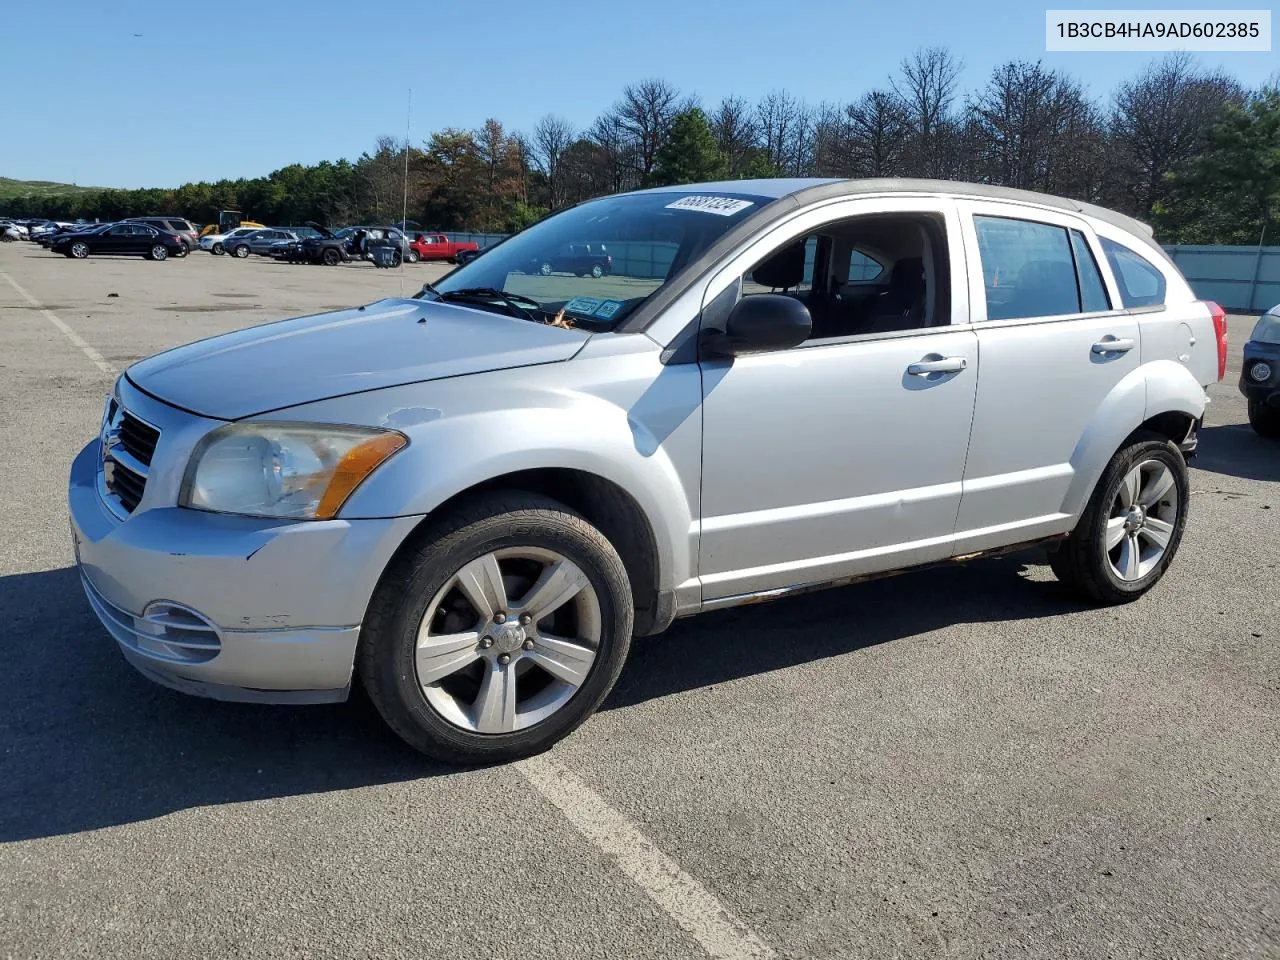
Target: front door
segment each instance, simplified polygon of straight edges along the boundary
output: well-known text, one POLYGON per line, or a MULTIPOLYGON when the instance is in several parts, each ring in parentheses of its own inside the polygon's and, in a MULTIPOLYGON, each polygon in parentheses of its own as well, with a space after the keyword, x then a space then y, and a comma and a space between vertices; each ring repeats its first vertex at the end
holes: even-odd
MULTIPOLYGON (((967 294, 954 205, 948 200, 880 200, 847 201, 776 229, 736 262, 737 296, 781 291, 807 302, 822 324, 810 340, 790 350, 744 357, 702 360, 704 440, 699 569, 704 602, 902 567, 944 558, 951 553, 978 377, 978 341, 967 322, 967 294), (883 302, 879 314, 836 296, 853 249, 877 249, 887 265, 901 263, 904 277, 917 264, 917 313, 904 308, 891 324, 894 306, 883 302), (784 250, 805 248, 780 269, 784 250)), ((708 286, 706 316, 722 309, 720 298, 736 296, 721 274, 708 286)))

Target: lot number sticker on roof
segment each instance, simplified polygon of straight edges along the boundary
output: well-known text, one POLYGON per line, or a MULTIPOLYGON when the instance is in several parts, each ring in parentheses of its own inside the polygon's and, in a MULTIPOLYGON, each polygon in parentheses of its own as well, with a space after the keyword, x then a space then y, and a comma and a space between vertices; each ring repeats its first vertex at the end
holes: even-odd
POLYGON ((690 210, 724 216, 730 216, 744 209, 753 205, 752 201, 722 197, 693 195, 684 197, 665 206, 669 209, 690 210))

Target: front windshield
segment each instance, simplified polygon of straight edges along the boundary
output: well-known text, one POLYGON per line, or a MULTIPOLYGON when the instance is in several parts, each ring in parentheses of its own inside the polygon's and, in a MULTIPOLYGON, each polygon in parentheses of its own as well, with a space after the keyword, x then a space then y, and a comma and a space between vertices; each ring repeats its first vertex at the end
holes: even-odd
POLYGON ((435 291, 447 299, 466 297, 468 291, 493 290, 517 299, 527 308, 536 304, 542 320, 555 320, 590 329, 611 329, 736 224, 770 202, 773 198, 737 193, 699 193, 675 190, 614 196, 582 204, 555 215, 514 236, 455 271, 435 285, 435 291))

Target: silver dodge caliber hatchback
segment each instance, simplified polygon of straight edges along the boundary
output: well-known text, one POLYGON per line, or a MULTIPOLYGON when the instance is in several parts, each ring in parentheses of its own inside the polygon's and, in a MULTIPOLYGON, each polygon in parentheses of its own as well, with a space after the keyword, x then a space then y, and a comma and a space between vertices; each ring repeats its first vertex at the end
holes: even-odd
POLYGON ((171 350, 135 364, 114 385, 99 434, 72 464, 69 496, 76 555, 90 603, 130 663, 149 678, 182 691, 230 700, 305 703, 345 699, 357 674, 389 726, 421 752, 455 762, 501 761, 542 750, 580 725, 611 691, 634 637, 663 631, 676 617, 1021 545, 1045 543, 1058 578, 1099 604, 1131 601, 1156 584, 1176 554, 1189 509, 1188 467, 1211 384, 1225 373, 1224 312, 1197 297, 1142 223, 1087 204, 1025 192, 952 182, 763 180, 662 188, 593 200, 559 213, 496 246, 415 296, 250 328, 171 350), (604 244, 613 259, 609 275, 536 267, 570 244, 604 244))

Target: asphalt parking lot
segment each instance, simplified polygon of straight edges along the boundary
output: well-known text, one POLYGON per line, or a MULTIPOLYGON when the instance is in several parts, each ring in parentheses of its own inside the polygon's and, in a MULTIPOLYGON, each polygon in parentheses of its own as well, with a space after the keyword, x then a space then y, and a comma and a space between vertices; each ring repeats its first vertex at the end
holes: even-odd
POLYGON ((639 642, 608 705, 571 738, 532 764, 468 771, 433 766, 400 744, 362 699, 334 707, 279 708, 213 703, 158 689, 128 667, 90 611, 71 567, 64 480, 73 455, 96 432, 113 373, 153 351, 254 323, 413 292, 444 268, 303 267, 195 254, 181 261, 65 260, 25 243, 0 245, 0 501, 6 518, 0 551, 0 813, 0 957, 358 957, 541 958, 770 957, 1280 957, 1280 586, 1280 447, 1251 433, 1235 382, 1252 318, 1232 318, 1228 378, 1216 387, 1194 469, 1192 518, 1174 569, 1149 596, 1124 608, 1089 610, 1065 595, 1035 553, 984 561, 681 621, 665 635, 639 642))

